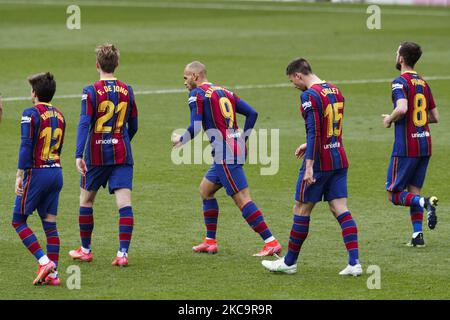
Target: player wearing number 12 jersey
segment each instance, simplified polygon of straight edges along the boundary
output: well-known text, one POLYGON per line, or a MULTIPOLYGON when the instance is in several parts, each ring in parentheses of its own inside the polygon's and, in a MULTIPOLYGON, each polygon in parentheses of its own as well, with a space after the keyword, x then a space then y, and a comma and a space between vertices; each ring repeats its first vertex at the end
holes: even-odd
POLYGON ((134 224, 133 212, 131 204, 131 196, 133 173, 133 157, 130 143, 138 128, 137 115, 137 110, 132 87, 114 78, 114 73, 119 61, 119 52, 114 45, 106 44, 96 48, 97 60, 97 69, 100 74, 100 80, 91 85, 84 88, 81 106, 81 112, 77 135, 76 160, 76 166, 81 175, 81 190, 79 216, 79 223, 81 242, 81 247, 75 250, 70 251, 69 255, 74 259, 89 262, 93 259, 91 248, 91 238, 94 224, 93 215, 93 205, 97 192, 101 186, 106 187, 107 183, 110 194, 115 194, 116 202, 119 212, 119 249, 113 261, 113 266, 128 266, 128 252, 134 224))
POLYGON ((12 224, 17 233, 26 247, 35 257, 38 261, 39 267, 36 278, 32 284, 60 285, 60 281, 56 269, 58 265, 60 241, 56 224, 56 218, 58 210, 59 195, 63 185, 63 179, 60 159, 63 143, 66 123, 63 115, 60 110, 53 106, 51 102, 56 89, 56 83, 52 74, 47 72, 34 75, 27 78, 32 88, 32 99, 34 106, 24 110, 21 120, 21 141, 15 190, 17 195, 14 206, 12 224), (47 241, 47 253, 45 254, 32 230, 27 224, 27 219, 36 209, 40 217, 47 241))
POLYGON ((430 88, 424 79, 414 71, 414 66, 421 56, 422 50, 418 44, 410 42, 404 42, 397 48, 396 67, 402 74, 392 82, 392 98, 395 110, 389 115, 383 115, 385 128, 389 128, 394 121, 395 125, 395 139, 387 176, 386 188, 389 200, 398 205, 410 207, 410 215, 413 228, 412 240, 406 244, 413 247, 425 246, 422 231, 423 209, 427 209, 429 229, 434 229, 437 223, 436 211, 437 197, 423 197, 419 195, 424 182, 427 168, 432 151, 432 143, 430 130, 428 124, 438 122, 439 116, 430 88))
POLYGON ((179 147, 186 143, 197 135, 203 127, 213 147, 213 163, 200 184, 200 192, 203 202, 203 212, 206 229, 206 236, 203 242, 192 248, 194 252, 216 253, 218 249, 216 238, 216 233, 219 209, 215 193, 223 187, 241 211, 243 217, 252 229, 259 234, 265 243, 264 248, 253 256, 266 256, 276 254, 282 251, 281 246, 272 234, 265 222, 262 213, 251 199, 247 182, 243 167, 246 157, 246 148, 245 141, 253 128, 257 118, 257 112, 249 105, 235 94, 223 87, 208 82, 206 75, 206 68, 202 63, 195 61, 186 66, 184 73, 185 86, 190 91, 188 102, 191 113, 191 124, 182 136, 174 135, 172 141, 174 147, 179 147), (243 135, 238 129, 236 113, 243 114, 246 118, 243 135))
POLYGON ((316 203, 323 200, 328 202, 330 210, 335 216, 342 229, 342 235, 348 254, 348 266, 338 274, 358 276, 363 272, 359 260, 357 227, 347 207, 347 173, 348 163, 342 139, 342 124, 344 109, 344 98, 340 90, 336 86, 321 80, 313 73, 310 65, 307 60, 301 58, 292 61, 287 67, 286 74, 295 87, 303 91, 301 95, 301 114, 305 121, 307 143, 296 148, 295 155, 299 158, 304 155, 304 160, 299 175, 296 189, 293 224, 290 235, 288 252, 283 258, 273 261, 262 261, 263 266, 271 271, 292 274, 297 271, 297 262, 301 247, 309 232, 310 216, 316 203))

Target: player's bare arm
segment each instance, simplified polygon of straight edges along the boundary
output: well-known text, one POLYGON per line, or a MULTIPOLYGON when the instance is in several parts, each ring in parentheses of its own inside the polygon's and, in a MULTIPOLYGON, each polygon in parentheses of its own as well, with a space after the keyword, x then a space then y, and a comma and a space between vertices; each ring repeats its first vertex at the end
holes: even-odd
POLYGON ((24 170, 18 169, 16 176, 15 189, 15 191, 16 195, 21 196, 23 195, 23 182, 24 170))
POLYGON ((390 128, 391 124, 402 118, 406 113, 408 109, 408 103, 406 99, 398 99, 396 107, 391 114, 382 114, 383 119, 383 123, 385 127, 386 128, 390 128))
POLYGON ((437 108, 434 108, 428 112, 428 122, 431 123, 438 123, 439 121, 439 114, 437 108))
POLYGON ((304 143, 300 145, 295 151, 295 157, 296 155, 297 159, 299 159, 303 157, 305 153, 307 145, 308 144, 304 143))

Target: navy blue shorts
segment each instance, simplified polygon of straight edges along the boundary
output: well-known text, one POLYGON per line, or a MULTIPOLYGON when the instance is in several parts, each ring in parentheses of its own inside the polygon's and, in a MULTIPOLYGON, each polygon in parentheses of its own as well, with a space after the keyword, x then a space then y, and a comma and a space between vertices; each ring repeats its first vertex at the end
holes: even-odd
POLYGON ((85 177, 81 176, 80 187, 88 191, 98 191, 102 185, 104 189, 108 183, 109 193, 113 194, 115 190, 120 189, 128 189, 132 190, 133 170, 133 165, 112 165, 110 166, 88 166, 88 170, 85 177))
POLYGON ((321 201, 329 201, 340 198, 347 198, 347 168, 330 171, 319 171, 312 173, 316 181, 313 185, 308 185, 303 181, 304 173, 303 169, 300 170, 296 187, 295 200, 303 203, 310 202, 315 203, 321 201))
POLYGON ((212 164, 211 166, 205 175, 206 179, 213 183, 224 187, 228 195, 231 196, 248 187, 248 186, 245 174, 243 170, 243 164, 228 164, 224 163, 222 164, 212 164))
POLYGON ((36 209, 41 217, 45 218, 47 214, 57 215, 58 210, 59 196, 61 190, 63 186, 63 177, 61 168, 35 168, 31 169, 25 170, 23 188, 24 191, 22 196, 16 196, 13 214, 31 215, 36 209))
POLYGON ((423 186, 430 157, 391 157, 388 169, 387 176, 386 189, 387 191, 398 192, 404 191, 408 185, 411 185, 420 188, 423 186))

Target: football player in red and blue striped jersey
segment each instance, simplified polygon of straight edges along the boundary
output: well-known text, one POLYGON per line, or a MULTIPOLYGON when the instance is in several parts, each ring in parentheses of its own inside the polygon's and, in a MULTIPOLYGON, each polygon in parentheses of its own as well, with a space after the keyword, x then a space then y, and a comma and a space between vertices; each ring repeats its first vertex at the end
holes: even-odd
POLYGON ((307 142, 296 149, 295 154, 298 158, 304 157, 303 165, 300 170, 295 194, 294 219, 289 242, 288 252, 283 258, 273 261, 266 260, 262 262, 263 266, 271 271, 291 274, 297 272, 297 262, 301 247, 309 232, 310 216, 316 203, 323 200, 328 202, 330 210, 335 216, 342 229, 342 235, 348 254, 348 266, 338 274, 358 276, 363 273, 359 260, 357 226, 347 206, 347 174, 348 162, 342 139, 342 125, 344 110, 344 98, 340 90, 332 84, 322 80, 313 73, 310 65, 307 60, 301 58, 292 61, 287 68, 286 73, 293 85, 302 91, 301 97, 301 113, 305 122, 307 142))
POLYGON ((257 112, 248 104, 234 93, 224 87, 208 82, 204 65, 197 60, 185 66, 184 75, 185 85, 189 92, 188 102, 191 113, 191 124, 182 136, 174 135, 172 141, 174 147, 179 147, 195 137, 203 128, 207 134, 213 148, 212 154, 213 158, 213 163, 200 184, 200 193, 203 200, 203 211, 206 230, 206 236, 203 242, 193 248, 194 252, 216 253, 218 249, 216 238, 216 233, 219 209, 215 194, 222 186, 241 211, 243 217, 252 229, 259 234, 265 243, 264 247, 253 256, 266 256, 281 253, 282 247, 272 234, 265 222, 263 215, 251 198, 243 167, 246 157, 246 141, 248 136, 253 128, 257 118, 257 112), (236 115, 238 113, 244 115, 246 119, 243 134, 239 131, 236 115))
POLYGON ((56 83, 52 74, 47 72, 34 75, 27 79, 32 87, 32 99, 34 106, 24 110, 21 120, 21 142, 19 154, 18 169, 15 188, 17 196, 15 200, 12 225, 27 248, 39 262, 39 268, 33 284, 59 285, 60 281, 56 270, 58 263, 60 241, 56 224, 56 218, 58 211, 59 195, 63 185, 63 179, 60 159, 64 138, 66 124, 63 114, 50 103, 56 90, 56 83), (35 235, 27 223, 27 217, 37 210, 42 222, 47 241, 47 255, 42 249, 35 235))
POLYGON ((438 199, 434 196, 430 197, 424 197, 420 196, 421 189, 424 183, 427 168, 432 151, 432 141, 431 134, 428 124, 439 122, 439 116, 430 87, 424 79, 414 71, 414 66, 421 56, 422 50, 418 44, 411 42, 404 42, 397 48, 396 67, 402 74, 392 82, 392 99, 394 106, 393 113, 383 116, 384 127, 388 128, 395 122, 395 139, 387 176, 386 188, 389 200, 396 205, 409 206, 411 219, 413 227, 413 233, 411 241, 406 244, 410 246, 419 247, 425 245, 422 231, 423 209, 427 209, 428 217, 428 225, 430 229, 434 229, 437 223, 436 207, 438 199))
POLYGON ((113 261, 114 266, 128 266, 128 251, 131 239, 134 222, 131 200, 131 196, 133 173, 133 160, 131 146, 131 141, 138 129, 137 109, 132 87, 114 78, 114 72, 119 62, 119 52, 114 45, 106 44, 96 48, 97 60, 97 69, 100 74, 100 80, 91 85, 84 88, 81 105, 81 113, 77 132, 76 165, 81 175, 80 185, 81 189, 79 219, 81 247, 76 250, 70 251, 69 255, 74 259, 89 262, 94 258, 91 251, 91 238, 94 224, 93 219, 93 203, 100 187, 108 185, 110 194, 115 194, 117 206, 119 211, 119 249, 113 261))

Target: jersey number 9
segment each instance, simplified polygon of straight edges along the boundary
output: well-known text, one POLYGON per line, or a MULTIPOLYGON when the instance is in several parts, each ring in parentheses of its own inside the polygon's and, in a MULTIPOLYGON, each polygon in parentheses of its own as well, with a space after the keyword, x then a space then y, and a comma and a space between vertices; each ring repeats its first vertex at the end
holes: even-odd
POLYGON ((228 128, 230 129, 234 127, 234 112, 231 101, 226 97, 221 97, 219 100, 220 109, 222 114, 225 119, 228 128))

